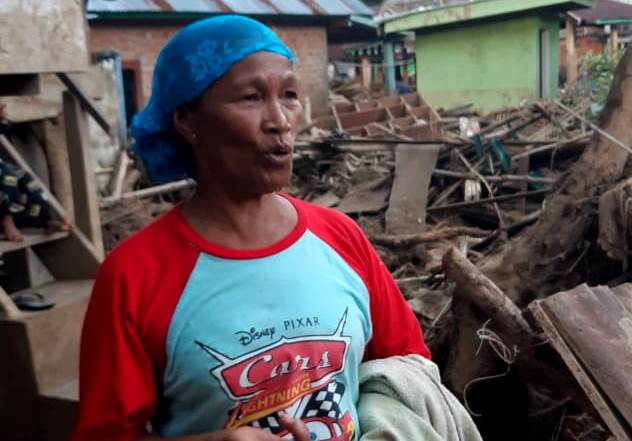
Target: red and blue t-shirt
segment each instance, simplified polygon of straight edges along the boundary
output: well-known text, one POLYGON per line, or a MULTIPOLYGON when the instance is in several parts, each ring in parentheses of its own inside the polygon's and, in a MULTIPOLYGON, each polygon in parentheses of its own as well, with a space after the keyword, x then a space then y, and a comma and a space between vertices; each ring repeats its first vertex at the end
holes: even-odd
POLYGON ((345 215, 288 197, 298 213, 298 223, 290 234, 270 247, 254 250, 235 250, 208 243, 185 222, 180 205, 115 249, 101 267, 87 313, 81 347, 80 420, 73 440, 133 440, 145 434, 148 421, 156 432, 165 437, 189 435, 248 425, 268 430, 281 437, 290 437, 280 428, 277 411, 304 420, 314 440, 355 440, 360 432, 356 411, 359 392, 358 371, 361 360, 416 353, 429 356, 418 323, 385 267, 357 225, 345 215))

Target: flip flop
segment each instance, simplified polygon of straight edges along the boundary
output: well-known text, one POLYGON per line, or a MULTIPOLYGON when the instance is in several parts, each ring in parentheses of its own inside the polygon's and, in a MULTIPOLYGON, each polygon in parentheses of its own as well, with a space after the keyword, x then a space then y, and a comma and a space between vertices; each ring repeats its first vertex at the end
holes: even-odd
POLYGON ((38 293, 33 292, 31 293, 20 294, 11 298, 20 310, 31 311, 40 311, 49 309, 55 306, 55 303, 47 301, 43 295, 38 293))

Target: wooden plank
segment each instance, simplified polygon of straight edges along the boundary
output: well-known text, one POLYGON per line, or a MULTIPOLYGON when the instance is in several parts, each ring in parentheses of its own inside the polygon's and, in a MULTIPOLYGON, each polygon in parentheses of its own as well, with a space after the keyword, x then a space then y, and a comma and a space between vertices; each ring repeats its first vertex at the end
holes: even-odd
POLYGON ((124 179, 125 179, 130 162, 130 159, 125 150, 122 150, 119 155, 119 160, 117 165, 116 172, 112 177, 110 184, 111 196, 116 198, 121 197, 124 179))
POLYGON ((85 16, 82 2, 74 0, 41 1, 35 0, 1 0, 0 5, 0 15, 2 22, 0 29, 0 74, 32 73, 39 72, 81 71, 87 69, 88 57, 85 16))
POLYGON ((50 234, 45 234, 37 230, 30 229, 28 230, 21 230, 25 240, 20 242, 0 240, 0 254, 3 254, 27 248, 48 242, 59 240, 68 237, 69 233, 67 232, 58 232, 50 234))
POLYGON ((629 315, 632 315, 632 283, 625 283, 627 284, 620 285, 612 289, 613 293, 619 297, 619 299, 628 312, 629 315))
POLYGON ((9 121, 16 123, 28 122, 46 119, 56 117, 61 113, 61 106, 59 103, 45 99, 37 95, 33 96, 23 95, 25 96, 9 96, 0 98, 0 105, 6 105, 6 114, 9 121))
POLYGON ((0 319, 16 320, 20 318, 22 314, 18 308, 13 301, 2 287, 0 287, 0 319))
POLYGON ((386 121, 389 118, 384 108, 377 109, 338 115, 343 129, 347 129, 351 128, 364 126, 372 122, 386 121))
POLYGON ((100 221, 99 202, 89 137, 87 129, 85 113, 76 97, 67 91, 63 93, 64 110, 66 129, 66 137, 69 157, 70 171, 72 178, 72 190, 74 202, 76 223, 79 228, 93 243, 100 256, 103 256, 103 241, 100 221))
POLYGON ((428 187, 438 157, 439 147, 408 144, 401 144, 396 147, 396 157, 395 176, 389 202, 389 207, 386 213, 386 233, 391 234, 410 234, 419 233, 424 230, 425 224, 428 187))
POLYGON ((365 88, 369 88, 371 81, 371 69, 370 62, 368 58, 369 57, 363 57, 361 60, 361 74, 362 84, 365 88))
POLYGON ((101 204, 102 207, 107 207, 122 201, 134 199, 138 199, 181 190, 192 188, 196 185, 195 181, 191 179, 182 180, 160 185, 122 194, 118 197, 112 196, 102 199, 101 204))
POLYGON ((589 287, 584 284, 572 290, 554 295, 543 301, 543 307, 564 339, 585 368, 626 422, 632 429, 632 382, 630 378, 632 371, 632 317, 616 295, 606 287, 589 287))
MULTIPOLYGON (((95 120, 102 129, 109 135, 113 135, 113 130, 105 116, 95 105, 90 97, 85 93, 77 82, 76 82, 65 73, 58 73, 57 76, 67 88, 70 93, 78 99, 82 106, 95 120)), ((64 101, 64 107, 65 105, 65 99, 64 101)))
MULTIPOLYGON (((103 252, 98 250, 75 225, 68 238, 54 243, 53 247, 50 242, 37 246, 37 254, 56 279, 94 278, 103 257, 103 252)), ((19 167, 28 172, 43 190, 53 213, 63 219, 69 219, 66 212, 57 199, 33 171, 15 148, 4 135, 0 135, 0 144, 9 156, 19 167)))
POLYGON ((617 441, 631 441, 630 437, 617 417, 613 412, 605 398, 593 382, 590 376, 573 353, 572 349, 568 345, 560 334, 552 320, 548 316, 542 307, 541 301, 536 301, 529 304, 529 309, 548 339, 553 348, 557 351, 592 403, 606 425, 615 437, 617 441))
POLYGON ((51 186, 51 190, 67 214, 67 220, 74 222, 74 206, 71 175, 68 171, 70 167, 69 162, 69 156, 66 143, 65 126, 65 121, 62 115, 54 121, 48 120, 43 122, 44 138, 44 143, 50 176, 51 186))
POLYGON ((339 203, 336 208, 340 211, 348 214, 357 213, 363 213, 376 212, 384 209, 387 205, 387 200, 390 190, 386 185, 388 178, 378 178, 378 179, 358 185, 350 190, 339 203))

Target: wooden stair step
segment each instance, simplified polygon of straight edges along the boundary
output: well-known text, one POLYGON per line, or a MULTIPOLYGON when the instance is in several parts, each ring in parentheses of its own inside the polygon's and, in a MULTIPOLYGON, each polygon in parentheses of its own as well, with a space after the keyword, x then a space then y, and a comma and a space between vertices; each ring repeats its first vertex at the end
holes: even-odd
POLYGON ((47 398, 62 399, 62 400, 78 402, 79 398, 79 382, 78 377, 65 384, 60 387, 53 388, 46 390, 47 389, 40 391, 41 395, 47 398))
POLYGON ((50 234, 46 234, 38 229, 26 229, 21 231, 24 237, 24 240, 19 242, 13 241, 9 241, 4 237, 0 239, 0 254, 4 254, 23 249, 36 246, 42 244, 67 238, 70 234, 67 232, 57 232, 50 234))
POLYGON ((55 306, 51 309, 40 311, 22 311, 23 318, 27 318, 44 314, 45 315, 53 312, 57 309, 79 302, 83 303, 86 302, 90 295, 94 281, 93 279, 79 279, 75 280, 59 280, 36 287, 26 289, 9 294, 12 297, 24 294, 37 293, 43 296, 46 301, 54 302, 55 306))

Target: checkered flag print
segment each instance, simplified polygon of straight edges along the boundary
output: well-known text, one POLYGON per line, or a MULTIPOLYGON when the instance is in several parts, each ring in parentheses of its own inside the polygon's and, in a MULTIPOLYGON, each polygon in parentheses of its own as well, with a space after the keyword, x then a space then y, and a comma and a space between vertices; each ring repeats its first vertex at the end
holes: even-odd
POLYGON ((278 413, 274 413, 251 423, 251 427, 262 429, 276 435, 284 430, 280 423, 278 419, 278 413))
MULTIPOLYGON (((291 412, 293 416, 302 419, 318 417, 323 418, 327 417, 337 421, 341 416, 341 411, 339 404, 345 391, 344 384, 333 381, 320 390, 316 391, 302 399, 302 403, 298 403, 297 413, 291 412)), ((284 431, 279 421, 277 412, 269 415, 251 423, 251 427, 259 428, 275 435, 284 431)))
POLYGON ((313 393, 305 408, 302 418, 324 417, 328 417, 334 420, 340 419, 341 411, 339 406, 341 399, 345 391, 345 385, 332 380, 327 386, 320 390, 313 393))

